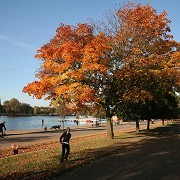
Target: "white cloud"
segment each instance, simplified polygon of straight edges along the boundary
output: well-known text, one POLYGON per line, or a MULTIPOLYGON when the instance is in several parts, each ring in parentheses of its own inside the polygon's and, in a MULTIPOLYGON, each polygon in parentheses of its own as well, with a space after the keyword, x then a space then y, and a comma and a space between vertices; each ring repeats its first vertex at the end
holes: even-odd
POLYGON ((0 67, 4 69, 6 69, 18 71, 29 73, 35 74, 34 73, 36 72, 31 71, 31 70, 19 67, 12 66, 10 65, 0 64, 0 67))
POLYGON ((12 44, 16 46, 18 46, 30 49, 37 50, 35 49, 38 49, 33 46, 25 42, 20 41, 13 39, 10 38, 2 34, 0 34, 0 40, 3 40, 12 44))

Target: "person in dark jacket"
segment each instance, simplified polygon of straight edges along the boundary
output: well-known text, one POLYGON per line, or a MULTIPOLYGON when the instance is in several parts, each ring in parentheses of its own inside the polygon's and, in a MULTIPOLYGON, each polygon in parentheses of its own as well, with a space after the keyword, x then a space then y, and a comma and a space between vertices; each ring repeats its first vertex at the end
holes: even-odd
POLYGON ((67 162, 68 161, 68 157, 70 152, 70 146, 69 142, 71 137, 70 129, 68 126, 67 129, 60 137, 60 142, 62 145, 62 149, 61 162, 64 162, 64 158, 67 162))
POLYGON ((4 137, 4 134, 3 127, 5 131, 6 129, 5 122, 1 123, 0 124, 0 129, 1 137, 4 137))

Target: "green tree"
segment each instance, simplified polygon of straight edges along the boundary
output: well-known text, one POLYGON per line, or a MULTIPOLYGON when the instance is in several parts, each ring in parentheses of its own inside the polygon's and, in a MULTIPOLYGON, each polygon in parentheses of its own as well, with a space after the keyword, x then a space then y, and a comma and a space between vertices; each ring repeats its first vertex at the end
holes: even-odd
POLYGON ((17 99, 13 98, 9 101, 5 101, 4 104, 5 110, 7 114, 13 114, 14 115, 18 112, 20 112, 20 104, 21 104, 17 99))
POLYGON ((4 107, 0 102, 0 113, 4 113, 4 107))
POLYGON ((32 108, 29 104, 25 103, 21 103, 20 106, 20 113, 25 114, 33 114, 33 106, 32 108))
POLYGON ((141 102, 135 103, 133 101, 129 101, 125 103, 124 104, 118 112, 118 115, 124 117, 122 118, 134 120, 136 121, 136 130, 139 131, 139 121, 140 119, 145 120, 145 119, 148 120, 147 124, 147 128, 149 131, 150 127, 150 120, 153 119, 163 119, 161 120, 167 119, 171 119, 178 118, 179 113, 178 96, 175 95, 162 90, 157 91, 157 89, 155 90, 159 93, 157 93, 152 101, 141 102))
POLYGON ((19 112, 20 112, 21 104, 17 99, 13 98, 9 101, 9 102, 11 110, 11 111, 14 115, 19 112))
POLYGON ((38 114, 38 109, 40 109, 36 106, 34 106, 33 110, 33 114, 36 115, 38 114))
POLYGON ((4 103, 3 103, 6 113, 9 114, 11 113, 11 110, 10 101, 4 101, 4 103))

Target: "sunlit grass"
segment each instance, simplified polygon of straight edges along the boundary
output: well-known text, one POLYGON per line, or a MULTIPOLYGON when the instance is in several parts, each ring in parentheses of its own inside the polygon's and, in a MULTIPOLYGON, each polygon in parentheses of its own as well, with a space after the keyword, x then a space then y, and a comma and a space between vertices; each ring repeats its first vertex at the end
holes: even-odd
POLYGON ((0 159, 0 179, 45 179, 51 177, 51 179, 64 173, 82 164, 90 162, 112 153, 113 149, 112 147, 117 147, 121 144, 125 144, 131 142, 137 141, 141 139, 147 135, 143 134, 131 133, 125 132, 125 133, 116 131, 115 134, 115 138, 112 140, 106 138, 106 134, 89 136, 87 137, 83 137, 71 140, 71 152, 69 158, 69 162, 63 163, 60 162, 61 147, 58 142, 52 143, 51 144, 50 148, 46 149, 38 148, 40 149, 33 152, 24 153, 0 159))
POLYGON ((105 135, 99 135, 97 136, 92 136, 84 138, 80 138, 79 140, 72 140, 71 146, 71 150, 69 162, 65 163, 60 163, 61 146, 56 144, 49 149, 30 152, 23 154, 21 154, 0 159, 0 176, 5 179, 18 177, 24 179, 34 179, 34 173, 36 174, 36 178, 45 176, 54 176, 59 175, 67 171, 80 165, 101 157, 107 153, 106 148, 111 146, 116 143, 120 141, 120 138, 112 140, 108 140, 105 135))

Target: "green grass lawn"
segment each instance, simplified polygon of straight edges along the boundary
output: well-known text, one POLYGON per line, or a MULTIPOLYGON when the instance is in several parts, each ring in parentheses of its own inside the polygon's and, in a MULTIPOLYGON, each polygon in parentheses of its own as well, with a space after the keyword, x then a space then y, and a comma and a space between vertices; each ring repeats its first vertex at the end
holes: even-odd
POLYGON ((39 148, 39 150, 32 152, 24 153, 17 155, 6 157, 0 159, 0 179, 51 179, 73 169, 74 168, 86 163, 96 160, 102 157, 110 154, 115 153, 116 149, 120 144, 122 147, 127 146, 132 142, 139 141, 144 138, 152 138, 144 133, 133 133, 123 132, 121 133, 117 131, 113 140, 108 140, 105 134, 80 138, 71 140, 71 152, 69 157, 69 161, 64 163, 60 163, 61 146, 57 142, 53 144, 47 149, 43 149, 39 148))
POLYGON ((105 149, 103 149, 116 143, 120 139, 112 140, 107 140, 106 137, 100 136, 95 137, 94 135, 92 139, 92 137, 83 138, 78 141, 74 140, 71 145, 71 152, 69 158, 69 162, 65 163, 60 163, 61 146, 55 143, 50 149, 36 151, 23 154, 21 154, 0 159, 0 179, 2 178, 6 179, 10 178, 29 179, 37 179, 43 177, 59 175, 63 173, 84 163, 86 163, 100 157, 104 154, 107 153, 105 149))

